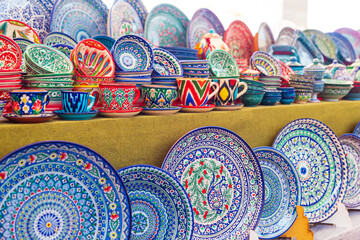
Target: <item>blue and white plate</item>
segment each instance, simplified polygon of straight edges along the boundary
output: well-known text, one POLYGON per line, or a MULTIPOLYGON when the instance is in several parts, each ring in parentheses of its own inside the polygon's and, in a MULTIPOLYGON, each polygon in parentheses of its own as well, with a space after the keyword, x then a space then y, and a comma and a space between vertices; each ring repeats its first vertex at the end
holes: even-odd
POLYGON ((185 190, 177 180, 168 173, 161 169, 153 166, 141 165, 136 165, 117 170, 124 184, 130 200, 132 225, 130 239, 136 239, 140 240, 144 239, 162 239, 191 240, 192 236, 194 220, 190 201, 185 190))
POLYGON ((0 160, 0 217, 1 221, 0 230, 3 239, 17 239, 25 237, 32 239, 128 239, 130 232, 130 206, 128 197, 122 181, 114 168, 101 155, 86 147, 75 143, 59 141, 49 141, 28 145, 11 153, 0 160))
POLYGON ((110 51, 113 46, 115 43, 115 39, 111 37, 104 35, 96 35, 98 36, 94 36, 93 39, 96 40, 101 43, 110 51))
POLYGON ((162 168, 174 176, 185 188, 190 198, 192 204, 194 216, 194 226, 193 239, 197 240, 204 239, 215 239, 219 240, 228 239, 248 239, 249 235, 249 230, 253 230, 256 226, 260 217, 264 201, 264 181, 259 163, 254 153, 245 141, 235 133, 223 128, 217 127, 202 127, 189 132, 179 139, 172 147, 168 153, 163 163, 162 168))
POLYGON ((256 229, 259 238, 264 239, 272 239, 280 236, 288 230, 292 225, 297 217, 296 206, 300 204, 301 197, 300 186, 300 181, 296 170, 289 159, 280 151, 270 147, 260 147, 254 149, 255 154, 260 163, 261 169, 264 177, 265 187, 265 201, 261 217, 256 229))
POLYGON ((76 47, 77 43, 77 41, 75 40, 70 36, 64 33, 60 32, 51 32, 53 33, 49 33, 45 38, 44 37, 43 44, 50 46, 56 45, 59 44, 65 44, 73 47, 74 48, 76 47))
POLYGON ((166 50, 159 48, 155 48, 154 50, 153 48, 154 56, 154 62, 153 66, 154 70, 153 75, 172 76, 181 76, 183 75, 183 71, 181 63, 179 61, 173 54, 166 50))
POLYGON ((318 52, 316 48, 312 42, 308 39, 302 31, 298 30, 296 30, 294 34, 294 37, 292 45, 296 47, 300 58, 300 63, 305 66, 311 65, 313 63, 313 59, 315 58, 319 59, 319 61, 323 63, 324 61, 322 54, 318 52))
POLYGON ((293 121, 286 125, 278 134, 273 144, 273 147, 283 152, 290 160, 297 171, 300 180, 301 190, 301 204, 304 208, 304 212, 310 223, 315 223, 323 221, 332 216, 336 211, 339 203, 343 200, 345 195, 348 176, 348 170, 345 153, 336 135, 330 128, 320 121, 305 118, 293 121))
POLYGON ((337 49, 337 53, 338 59, 344 63, 344 64, 349 65, 355 62, 356 58, 356 53, 353 47, 353 46, 349 40, 341 34, 336 32, 330 32, 332 33, 327 33, 332 39, 333 40, 335 44, 337 49))

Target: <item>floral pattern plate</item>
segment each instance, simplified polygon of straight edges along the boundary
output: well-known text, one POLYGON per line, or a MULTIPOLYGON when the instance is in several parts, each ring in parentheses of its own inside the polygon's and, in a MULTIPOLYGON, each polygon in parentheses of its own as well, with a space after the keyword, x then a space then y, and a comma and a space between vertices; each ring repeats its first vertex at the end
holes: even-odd
POLYGON ((0 231, 5 239, 27 237, 33 239, 81 239, 128 239, 130 231, 130 208, 128 196, 121 180, 116 171, 104 158, 94 151, 81 145, 69 142, 55 141, 49 141, 28 145, 13 152, 3 158, 0 162, 0 196, 2 200, 0 204, 0 217, 3 221, 0 227, 0 231), (16 201, 12 198, 16 195, 16 201))
POLYGON ((217 16, 211 11, 210 10, 205 8, 201 8, 195 12, 189 24, 187 31, 187 47, 194 49, 196 44, 200 41, 202 36, 209 32, 212 29, 218 34, 223 37, 225 30, 221 22, 217 16))
POLYGON ((227 52, 223 50, 218 49, 213 51, 208 55, 209 64, 210 66, 210 70, 215 77, 238 77, 239 75, 239 68, 237 64, 235 59, 232 56, 232 55, 227 52))
POLYGON ((249 64, 249 60, 254 50, 254 38, 251 32, 247 26, 246 24, 239 20, 235 20, 237 21, 232 22, 226 31, 224 35, 224 41, 228 46, 230 50, 230 54, 236 59, 238 59, 244 61, 248 64, 249 64))
POLYGON ((313 59, 315 58, 319 59, 319 61, 323 63, 324 61, 323 56, 319 53, 314 45, 305 35, 302 31, 298 30, 296 30, 294 34, 295 35, 293 41, 292 45, 296 47, 300 58, 300 62, 303 66, 307 66, 312 64, 313 63, 313 59))
POLYGON ((184 188, 173 176, 161 169, 156 167, 144 165, 136 165, 117 170, 124 184, 130 200, 132 224, 130 239, 162 239, 191 240, 192 236, 194 220, 192 208, 190 200, 184 188))
POLYGON ((260 220, 257 226, 256 231, 260 239, 272 239, 280 236, 288 230, 292 225, 297 217, 296 206, 300 204, 301 197, 300 186, 300 181, 296 171, 289 159, 280 151, 270 147, 262 147, 254 149, 254 151, 256 156, 259 161, 264 178, 265 188, 265 192, 264 205, 260 220))
POLYGON ((23 38, 27 39, 36 43, 41 43, 40 37, 39 36, 35 31, 35 30, 25 23, 17 20, 3 20, 1 21, 0 22, 0 34, 7 36, 10 38, 23 38))
POLYGON ((169 4, 161 4, 152 9, 147 18, 145 25, 145 38, 152 42, 155 46, 182 47, 186 47, 186 37, 187 29, 189 24, 189 20, 183 12, 174 6, 169 4))
POLYGON ((183 71, 181 63, 180 63, 174 55, 167 51, 163 49, 159 48, 155 48, 154 50, 153 48, 154 58, 154 64, 153 62, 154 73, 152 73, 156 75, 171 76, 169 75, 181 76, 183 75, 183 71))
POLYGON ((360 32, 357 31, 349 28, 341 28, 334 31, 341 34, 350 41, 355 51, 358 58, 360 57, 360 32))
POLYGON ((342 61, 344 64, 349 65, 350 65, 355 62, 356 58, 356 53, 350 41, 341 34, 336 32, 331 32, 333 33, 327 33, 332 39, 336 45, 337 51, 338 60, 342 61))
POLYGON ((272 32, 269 26, 265 23, 261 23, 257 35, 257 40, 255 43, 257 46, 257 51, 262 51, 267 53, 269 50, 270 46, 274 44, 275 42, 272 32))
POLYGON ((340 142, 332 130, 327 126, 321 122, 313 119, 298 119, 286 125, 278 134, 273 144, 273 147, 283 152, 290 160, 297 171, 300 179, 301 191, 301 204, 304 208, 304 212, 310 223, 314 223, 323 221, 329 218, 336 212, 338 204, 344 199, 348 175, 348 171, 345 154, 340 142))
POLYGON ((282 72, 281 67, 277 60, 268 54, 264 52, 256 51, 258 52, 254 52, 250 60, 250 64, 252 69, 257 70, 264 76, 281 76, 282 72))
POLYGON ((289 27, 286 27, 281 30, 275 43, 277 45, 292 45, 294 38, 294 36, 295 30, 289 27))
POLYGON ((7 70, 19 69, 21 65, 22 59, 22 52, 19 46, 15 41, 8 37, 4 35, 0 35, 0 71, 5 70, 9 71, 7 70))
POLYGON ((253 230, 257 225, 262 209, 264 201, 264 182, 262 173, 258 162, 255 155, 247 143, 236 134, 226 129, 218 127, 202 127, 194 130, 186 134, 177 141, 172 147, 168 153, 163 163, 162 168, 174 176, 184 187, 190 198, 192 204, 194 216, 194 230, 192 239, 196 240, 205 239, 215 239, 219 240, 228 239, 248 239, 249 235, 249 230, 253 230))
POLYGON ((60 32, 52 32, 46 36, 43 41, 44 44, 47 45, 51 46, 59 44, 65 44, 73 47, 74 48, 76 47, 77 43, 77 41, 75 40, 70 36, 64 33, 60 32))

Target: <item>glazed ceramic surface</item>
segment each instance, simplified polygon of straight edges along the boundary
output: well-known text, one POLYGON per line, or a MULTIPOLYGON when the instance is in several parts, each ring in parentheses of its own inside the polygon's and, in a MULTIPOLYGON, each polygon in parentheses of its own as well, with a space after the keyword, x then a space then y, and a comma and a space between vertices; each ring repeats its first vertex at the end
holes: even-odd
POLYGON ((103 239, 109 240, 114 239, 128 239, 130 231, 130 206, 126 191, 120 178, 113 167, 102 156, 90 149, 76 143, 57 141, 51 141, 32 144, 19 149, 4 157, 0 163, 0 194, 2 201, 0 205, 0 216, 4 223, 0 227, 3 236, 7 239, 27 236, 33 239, 59 238, 64 239, 74 238, 103 239), (17 197, 15 202, 12 197, 15 193, 17 197))
POLYGON ((234 105, 236 100, 246 92, 248 88, 246 83, 242 82, 241 83, 238 79, 224 78, 223 79, 219 78, 220 79, 212 79, 212 81, 218 83, 220 87, 218 92, 215 96, 214 98, 214 102, 216 106, 223 106, 234 105), (244 88, 240 91, 238 90, 241 85, 244 88))
POLYGON ((12 113, 3 113, 3 117, 13 122, 18 123, 30 124, 33 123, 41 123, 46 122, 54 118, 55 114, 54 114, 51 112, 44 112, 46 113, 42 113, 35 115, 20 115, 12 113))
POLYGON ((193 216, 193 212, 190 200, 183 186, 173 176, 161 169, 156 167, 144 165, 136 165, 117 170, 124 184, 130 200, 132 224, 130 239, 134 240, 149 239, 168 239, 191 240, 192 236, 194 220, 193 216))
POLYGON ((134 107, 126 110, 100 110, 100 114, 105 117, 114 118, 129 118, 139 114, 142 110, 144 108, 138 107, 134 107))
POLYGON ((290 44, 296 47, 300 58, 300 63, 305 66, 312 64, 314 58, 318 58, 320 62, 324 62, 323 60, 323 56, 319 53, 317 52, 316 48, 311 41, 305 35, 302 31, 298 30, 296 30, 294 34, 294 38, 292 44, 290 44))
POLYGON ((142 96, 143 96, 146 107, 147 108, 171 108, 171 106, 175 99, 177 99, 177 89, 178 88, 169 86, 153 85, 143 85, 141 88, 142 92, 142 96))
POLYGON ((58 44, 65 44, 73 47, 74 48, 76 47, 77 43, 77 41, 75 40, 70 36, 64 33, 60 32, 51 32, 44 38, 43 43, 43 44, 51 46, 58 44))
POLYGON ((209 63, 212 74, 216 77, 223 77, 227 78, 232 77, 238 77, 239 75, 239 68, 235 60, 230 54, 223 50, 213 50, 208 56, 209 63))
POLYGON ((211 81, 210 79, 202 79, 198 78, 190 79, 182 78, 184 79, 178 78, 180 79, 176 79, 178 85, 179 97, 182 103, 186 106, 192 106, 197 107, 204 106, 207 102, 209 100, 215 96, 219 90, 219 84, 211 81), (210 95, 210 87, 214 86, 213 92, 210 95))
MULTIPOLYGON (((0 21, 0 34, 7 36, 10 38, 23 38, 27 39, 36 43, 41 43, 40 37, 39 36, 30 26, 23 22, 16 20, 11 20, 7 19, 9 20, 4 20, 0 21)), ((4 9, 3 8, 0 10, 0 11, 4 9)))
POLYGON ((261 147, 254 149, 254 153, 259 161, 264 178, 265 189, 264 206, 256 231, 260 238, 265 239, 270 239, 281 236, 284 233, 291 227, 297 217, 296 206, 300 204, 301 197, 300 186, 300 181, 296 170, 289 159, 280 151, 270 147, 261 147))
POLYGON ((50 28, 51 32, 62 32, 70 36, 78 42, 92 37, 101 34, 105 34, 106 36, 108 10, 102 1, 90 0, 58 0, 53 7, 50 28))
POLYGON ((43 90, 36 91, 36 90, 30 91, 32 90, 26 91, 28 90, 15 90, 10 92, 12 108, 14 113, 20 115, 35 115, 40 114, 45 112, 46 107, 49 103, 50 99, 48 92, 43 90))
POLYGON ((152 42, 156 46, 160 46, 176 47, 174 46, 185 47, 186 45, 186 36, 187 28, 189 24, 189 20, 183 12, 174 6, 169 4, 161 4, 152 9, 147 18, 145 25, 145 38, 152 42))
POLYGON ((19 69, 21 65, 22 59, 22 52, 20 48, 15 41, 8 37, 4 35, 0 35, 0 71, 5 70, 12 70, 19 69))
POLYGON ((277 45, 291 45, 293 41, 295 36, 294 37, 295 30, 289 27, 286 27, 281 30, 275 43, 277 45))
POLYGON ((178 76, 182 76, 183 74, 183 69, 181 64, 175 56, 169 52, 163 49, 159 48, 155 48, 154 50, 153 48, 154 60, 153 66, 155 74, 169 76, 173 75, 178 76))
POLYGON ((330 37, 326 34, 321 32, 316 34, 311 38, 316 47, 317 47, 323 56, 326 63, 331 63, 335 58, 336 60, 336 47, 334 42, 331 37, 330 37))
POLYGON ((302 200, 300 205, 304 207, 305 216, 308 218, 310 223, 314 223, 324 221, 333 215, 337 209, 337 205, 344 199, 348 174, 348 169, 344 152, 340 142, 332 130, 324 124, 314 119, 298 119, 288 124, 280 131, 273 144, 273 147, 282 151, 290 160, 297 171, 300 180, 302 200))
POLYGON ((353 132, 354 134, 360 136, 360 121, 355 128, 353 132))
POLYGON ((96 35, 98 36, 94 36, 93 39, 101 43, 110 51, 115 43, 115 39, 106 35, 96 35))
POLYGON ((341 29, 337 29, 335 32, 342 34, 345 37, 350 41, 355 51, 358 58, 360 57, 360 32, 357 31, 349 28, 339 28, 341 29))
POLYGON ((91 110, 87 112, 78 113, 80 112, 73 113, 67 112, 66 112, 63 110, 57 110, 53 112, 62 119, 69 120, 88 120, 96 116, 99 112, 98 110, 91 110))
MULTIPOLYGON (((148 13, 142 1, 140 0, 126 0, 126 2, 127 2, 136 10, 137 14, 141 20, 143 27, 145 24, 145 23, 148 13)), ((117 2, 122 0, 116 0, 115 2, 114 0, 113 7, 117 2)))
POLYGON ((89 92, 73 91, 63 91, 61 94, 61 98, 62 106, 64 111, 70 113, 80 113, 89 112, 93 106, 95 102, 95 97, 90 95, 89 92))
POLYGON ((258 51, 268 52, 270 48, 270 46, 274 44, 275 42, 272 32, 269 26, 265 23, 261 23, 261 24, 258 31, 257 39, 257 43, 258 51))
POLYGON ((58 50, 63 53, 69 58, 70 58, 71 53, 74 48, 72 46, 64 44, 55 44, 57 45, 53 45, 52 47, 58 50))
POLYGON ((251 58, 250 63, 252 68, 261 72, 263 75, 268 76, 281 76, 282 73, 280 64, 272 57, 268 54, 264 52, 256 51, 258 52, 254 52, 251 58))
POLYGON ((100 88, 102 95, 102 105, 105 110, 130 110, 134 102, 135 104, 140 97, 140 93, 139 89, 137 89, 135 84, 114 84, 109 83, 111 84, 102 84, 101 83, 100 88))
POLYGON ((338 53, 337 52, 338 59, 348 65, 354 63, 357 57, 356 53, 354 49, 354 48, 349 40, 341 34, 336 32, 331 32, 333 33, 327 33, 332 39, 334 42, 336 46, 338 53))
POLYGON ((264 202, 264 181, 260 166, 253 152, 246 142, 236 134, 223 128, 215 127, 204 127, 191 131, 178 140, 172 147, 168 153, 163 163, 162 168, 174 176, 184 187, 190 198, 192 204, 194 216, 194 226, 193 239, 197 240, 202 239, 248 239, 249 235, 249 230, 254 229, 259 219, 264 202))

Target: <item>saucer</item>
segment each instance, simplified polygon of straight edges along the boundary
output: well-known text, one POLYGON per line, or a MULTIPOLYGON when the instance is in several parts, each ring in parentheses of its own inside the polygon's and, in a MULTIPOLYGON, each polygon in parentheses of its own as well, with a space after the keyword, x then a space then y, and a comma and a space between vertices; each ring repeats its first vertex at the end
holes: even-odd
POLYGON ((142 114, 143 113, 149 115, 169 115, 174 114, 180 111, 182 107, 172 107, 170 108, 143 108, 142 114))
POLYGON ((220 111, 233 111, 241 109, 244 105, 242 104, 238 104, 234 105, 226 105, 220 106, 222 105, 216 106, 215 105, 215 110, 220 111))
POLYGON ((214 109, 215 107, 215 105, 211 104, 206 104, 208 105, 200 106, 188 106, 180 105, 178 106, 182 107, 181 112, 192 113, 199 113, 208 112, 214 109))
POLYGON ((3 113, 3 115, 2 116, 13 122, 20 123, 40 123, 48 121, 54 117, 56 115, 51 112, 45 112, 44 114, 32 115, 23 115, 21 116, 14 113, 3 113))
POLYGON ((138 107, 134 107, 128 110, 100 110, 100 114, 105 117, 114 118, 129 118, 134 116, 140 113, 143 109, 144 108, 138 107))
POLYGON ((99 111, 97 110, 92 110, 88 112, 75 113, 67 112, 63 111, 65 110, 58 110, 53 112, 62 119, 67 120, 88 120, 94 117, 98 114, 99 111))

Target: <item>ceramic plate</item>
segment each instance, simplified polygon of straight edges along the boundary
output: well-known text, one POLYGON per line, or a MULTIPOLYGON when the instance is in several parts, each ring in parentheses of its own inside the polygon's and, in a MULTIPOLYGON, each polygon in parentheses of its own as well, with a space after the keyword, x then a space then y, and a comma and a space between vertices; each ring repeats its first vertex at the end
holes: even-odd
POLYGON ((358 58, 360 57, 360 32, 354 30, 349 28, 339 28, 341 29, 337 29, 335 32, 342 34, 345 37, 350 41, 356 53, 358 58))
POLYGON ((360 121, 355 128, 353 132, 354 134, 360 136, 360 121))
POLYGON ((264 52, 256 51, 258 52, 254 52, 250 60, 250 64, 252 69, 260 71, 261 74, 265 76, 281 76, 282 74, 281 67, 277 60, 268 54, 264 52))
POLYGON ((53 45, 52 47, 58 50, 63 53, 69 58, 70 58, 71 53, 74 48, 72 46, 64 44, 55 44, 57 45, 53 45))
POLYGON ((152 9, 147 18, 145 25, 145 38, 151 41, 154 45, 159 46, 166 46, 173 47, 177 46, 184 47, 186 46, 186 36, 187 28, 189 24, 189 20, 183 12, 174 6, 169 4, 161 4, 152 9))
POLYGON ((0 21, 0 34, 7 36, 10 38, 23 38, 27 39, 36 43, 41 43, 41 41, 39 35, 28 25, 27 24, 17 20, 4 20, 0 21))
POLYGON ((46 36, 43 41, 44 44, 47 45, 52 46, 58 44, 65 44, 73 47, 74 48, 76 47, 77 43, 77 41, 75 40, 70 36, 64 33, 60 32, 52 32, 46 36))
POLYGON ((360 159, 360 137, 354 134, 346 134, 339 137, 339 139, 345 152, 348 168, 348 176, 347 187, 345 197, 343 200, 343 202, 347 208, 355 208, 360 206, 360 163, 359 165, 360 159))
POLYGON ((176 113, 180 111, 181 109, 181 107, 172 107, 168 108, 143 108, 142 112, 143 114, 152 115, 171 115, 176 113))
POLYGON ((355 62, 356 58, 356 53, 350 41, 341 34, 336 32, 331 32, 333 33, 326 33, 330 36, 334 42, 337 48, 338 53, 337 55, 339 60, 343 62, 347 65, 349 65, 355 62))
POLYGON ((194 222, 192 207, 188 196, 184 188, 173 176, 161 169, 156 167, 143 165, 136 165, 117 170, 124 184, 130 200, 132 224, 130 239, 174 239, 178 240, 192 239, 193 226, 194 222))
POLYGON ((311 38, 314 44, 318 49, 323 56, 324 58, 325 63, 329 63, 328 64, 332 63, 335 58, 336 60, 336 47, 334 42, 331 37, 324 33, 321 32, 317 32, 319 33, 314 34, 311 38))
POLYGON ((237 64, 235 59, 230 54, 223 50, 218 50, 213 51, 208 55, 207 60, 209 60, 210 70, 215 77, 238 77, 239 75, 239 68, 237 64))
POLYGON ((262 209, 264 201, 264 182, 262 173, 258 162, 255 155, 247 143, 236 134, 226 129, 218 127, 202 127, 194 130, 186 134, 177 141, 172 147, 165 158, 162 168, 174 176, 184 187, 190 198, 192 204, 194 216, 194 226, 193 239, 197 240, 202 239, 215 239, 219 240, 228 239, 248 239, 250 230, 254 229, 259 219, 262 209))
POLYGON ((292 225, 297 217, 296 206, 300 204, 301 197, 300 186, 300 181, 295 168, 293 166, 290 160, 280 151, 270 147, 262 147, 254 149, 254 151, 256 156, 259 161, 264 178, 265 190, 264 207, 256 231, 260 239, 272 239, 280 236, 288 230, 292 225))
POLYGON ((94 36, 93 39, 96 40, 101 43, 110 51, 113 46, 115 43, 115 42, 114 38, 104 35, 96 35, 98 36, 94 36))
POLYGON ((194 49, 196 44, 200 41, 202 36, 209 32, 212 29, 218 34, 223 37, 225 30, 221 22, 217 16, 211 11, 210 10, 205 8, 201 8, 195 12, 189 24, 187 31, 187 47, 194 49))
POLYGON ((90 0, 58 0, 53 7, 50 28, 51 32, 62 32, 70 36, 78 42, 92 37, 97 35, 102 34, 106 35, 107 29, 107 22, 108 10, 106 6, 102 1, 90 0))
POLYGON ((230 54, 236 59, 245 60, 248 66, 249 60, 254 50, 254 39, 252 34, 248 27, 247 28, 246 24, 239 20, 235 20, 237 21, 232 22, 226 31, 224 35, 224 41, 228 46, 230 49, 230 54))
MULTIPOLYGON (((137 14, 141 20, 143 27, 145 24, 145 23, 148 13, 142 1, 140 0, 126 0, 126 2, 127 2, 136 10, 137 14)), ((114 0, 113 7, 117 2, 121 0, 116 0, 115 2, 114 0)))
POLYGON ((256 44, 257 44, 258 51, 262 51, 267 53, 269 50, 270 46, 274 44, 275 42, 272 32, 269 26, 265 23, 261 23, 260 27, 259 28, 257 36, 257 40, 256 44))
POLYGON ((96 116, 99 112, 98 110, 92 110, 88 112, 75 113, 67 112, 63 111, 65 110, 58 110, 53 112, 59 117, 66 120, 88 120, 96 116))
POLYGON ((0 71, 4 70, 8 71, 9 70, 19 69, 21 65, 22 61, 22 52, 20 48, 16 42, 10 38, 4 35, 0 35, 0 71))
POLYGON ((286 82, 287 83, 289 83, 290 79, 290 75, 295 73, 290 67, 281 61, 278 61, 279 65, 280 63, 281 68, 281 72, 282 72, 281 76, 282 80, 286 82))
POLYGON ((159 48, 155 48, 153 51, 154 57, 153 70, 154 68, 154 74, 166 76, 174 75, 177 76, 181 76, 183 75, 183 71, 182 66, 178 60, 174 55, 167 51, 163 49, 159 48))
POLYGON ((300 63, 305 66, 311 65, 313 62, 313 58, 318 58, 320 62, 324 62, 323 56, 319 53, 317 52, 316 48, 313 44, 305 35, 302 31, 298 30, 296 30, 294 34, 294 37, 292 45, 296 47, 300 58, 300 63))
POLYGON ((25 146, 9 154, 0 161, 0 194, 2 201, 0 205, 0 216, 3 222, 0 228, 3 237, 7 239, 25 236, 32 239, 68 239, 72 238, 107 239, 128 239, 130 231, 130 208, 127 193, 120 178, 113 167, 104 158, 94 151, 81 145, 69 142, 55 141, 48 141, 25 146), (16 201, 12 198, 16 195, 16 201))
POLYGON ((133 35, 125 35, 118 39, 115 43, 111 51, 116 65, 120 70, 125 71, 148 71, 152 69, 154 56, 153 55, 153 51, 151 47, 146 40, 140 37, 133 35))
POLYGON ((294 36, 295 30, 289 27, 286 27, 281 30, 275 43, 277 45, 292 45, 293 39, 294 41, 294 36))
POLYGON ((346 159, 342 146, 338 139, 331 129, 323 123, 313 119, 298 119, 286 125, 278 134, 273 144, 276 149, 280 150, 290 159, 297 171, 300 179, 301 191, 301 204, 304 208, 305 214, 310 223, 314 223, 323 221, 329 218, 336 212, 338 204, 342 201, 345 195, 347 178, 348 174, 346 159))

